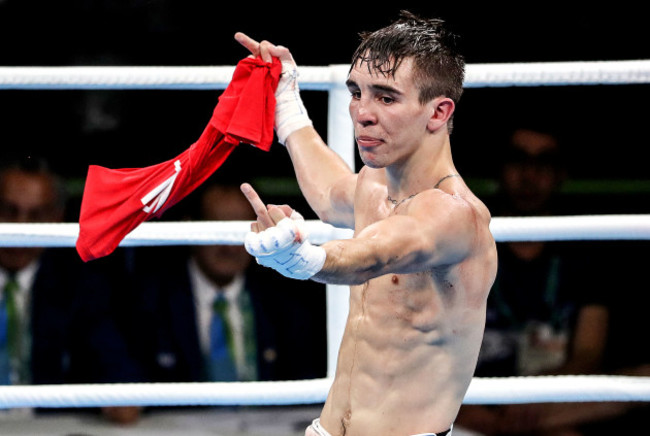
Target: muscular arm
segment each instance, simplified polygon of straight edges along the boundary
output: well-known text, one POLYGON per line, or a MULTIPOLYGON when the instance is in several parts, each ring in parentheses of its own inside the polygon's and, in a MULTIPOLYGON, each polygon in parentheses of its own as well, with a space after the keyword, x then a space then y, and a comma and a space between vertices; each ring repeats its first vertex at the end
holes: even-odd
POLYGON ((476 230, 473 213, 467 205, 442 193, 434 192, 423 195, 411 203, 408 215, 394 215, 366 227, 354 239, 330 241, 322 245, 327 255, 322 269, 312 278, 317 281, 342 284, 361 284, 370 279, 389 273, 403 274, 429 270, 437 266, 455 263, 463 259, 470 253, 476 230))
POLYGON ((256 257, 259 263, 273 268, 290 277, 303 279, 310 278, 317 281, 335 284, 360 284, 379 276, 390 273, 403 274, 430 270, 435 267, 457 263, 469 256, 477 239, 477 219, 474 209, 464 201, 437 190, 425 191, 412 201, 406 214, 389 216, 365 227, 353 239, 330 241, 319 247, 313 246, 305 239, 299 224, 292 224, 285 211, 273 206, 266 207, 252 187, 244 184, 242 190, 258 216, 257 222, 252 224, 252 231, 247 235, 245 244, 248 252, 256 257))
POLYGON ((339 227, 354 228, 354 194, 357 177, 340 157, 324 143, 316 131, 310 127, 306 127, 295 132, 288 137, 287 147, 290 154, 298 182, 302 192, 311 207, 322 221, 326 222, 339 227))

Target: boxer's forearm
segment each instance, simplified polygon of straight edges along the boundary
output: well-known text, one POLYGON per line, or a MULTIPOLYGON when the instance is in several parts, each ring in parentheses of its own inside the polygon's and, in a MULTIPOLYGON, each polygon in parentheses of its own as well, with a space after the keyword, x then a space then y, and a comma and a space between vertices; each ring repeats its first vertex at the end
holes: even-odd
POLYGON ((353 207, 356 176, 338 154, 328 147, 312 127, 306 127, 292 133, 288 138, 287 145, 301 191, 311 207, 322 221, 342 227, 353 228, 354 224, 353 207))
POLYGON ((328 241, 320 246, 325 252, 325 260, 321 268, 311 279, 317 281, 332 284, 358 285, 380 276, 391 273, 398 274, 403 274, 427 270, 430 266, 430 261, 434 256, 435 242, 423 238, 417 230, 411 231, 405 227, 400 227, 401 217, 394 217, 395 229, 401 230, 387 230, 380 228, 392 226, 384 226, 380 223, 367 227, 355 237, 350 239, 328 241))

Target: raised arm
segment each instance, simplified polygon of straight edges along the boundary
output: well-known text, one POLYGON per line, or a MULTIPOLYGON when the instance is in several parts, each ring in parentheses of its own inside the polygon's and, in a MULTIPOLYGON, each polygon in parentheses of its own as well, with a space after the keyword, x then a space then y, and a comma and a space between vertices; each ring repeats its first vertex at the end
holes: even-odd
POLYGON ((311 127, 306 127, 295 132, 288 137, 287 146, 301 191, 311 207, 321 220, 336 226, 354 229, 354 195, 356 187, 357 176, 335 152, 325 144, 317 132, 311 127))
POLYGON ((331 149, 327 146, 314 128, 300 97, 297 79, 297 68, 289 49, 274 45, 265 40, 259 43, 242 33, 237 33, 234 38, 250 51, 252 56, 258 56, 269 63, 273 57, 279 58, 283 65, 282 76, 276 92, 276 113, 275 126, 279 141, 287 146, 301 191, 312 208, 321 220, 340 227, 354 228, 354 193, 356 185, 356 175, 348 165, 331 149))

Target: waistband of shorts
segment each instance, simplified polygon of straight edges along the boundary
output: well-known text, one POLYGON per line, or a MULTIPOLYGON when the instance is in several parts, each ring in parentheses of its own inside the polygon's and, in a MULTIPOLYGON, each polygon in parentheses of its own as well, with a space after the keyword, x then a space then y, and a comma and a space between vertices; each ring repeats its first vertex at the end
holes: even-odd
POLYGON ((434 433, 424 433, 413 435, 410 436, 451 436, 452 428, 442 432, 434 433))
POLYGON ((410 436, 450 436, 452 435, 453 425, 453 423, 448 430, 442 432, 434 433, 424 433, 413 435, 410 436))
POLYGON ((320 436, 331 436, 330 433, 325 430, 320 424, 320 418, 317 418, 312 421, 311 428, 320 436))
MULTIPOLYGON (((312 421, 311 427, 321 436, 331 436, 329 432, 323 428, 320 424, 320 420, 321 419, 317 418, 312 421)), ((425 433, 413 435, 410 436, 451 436, 452 434, 453 425, 447 430, 442 432, 436 433, 425 433)))

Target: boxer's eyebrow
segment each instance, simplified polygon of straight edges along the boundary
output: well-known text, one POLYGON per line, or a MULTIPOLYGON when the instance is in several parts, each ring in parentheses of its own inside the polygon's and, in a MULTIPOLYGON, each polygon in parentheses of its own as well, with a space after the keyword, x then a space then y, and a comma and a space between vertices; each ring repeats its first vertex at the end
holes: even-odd
MULTIPOLYGON (((403 92, 396 88, 388 85, 378 84, 372 84, 368 86, 372 92, 377 93, 386 93, 397 96, 403 95, 403 92)), ((346 82, 346 85, 350 91, 355 91, 360 89, 359 85, 354 81, 349 78, 346 82)))
POLYGON ((396 95, 401 95, 402 93, 401 91, 396 88, 386 85, 385 85, 374 84, 370 86, 370 88, 376 91, 380 91, 396 95))
POLYGON ((359 87, 356 82, 350 79, 349 78, 346 82, 345 81, 347 88, 351 90, 353 89, 355 90, 359 89, 359 87))

